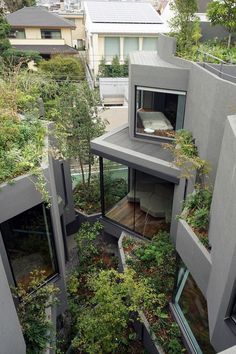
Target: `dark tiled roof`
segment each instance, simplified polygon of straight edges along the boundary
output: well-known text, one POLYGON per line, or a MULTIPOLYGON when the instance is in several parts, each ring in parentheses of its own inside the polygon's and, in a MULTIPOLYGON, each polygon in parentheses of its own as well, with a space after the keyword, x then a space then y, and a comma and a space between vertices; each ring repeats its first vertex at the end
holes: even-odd
POLYGON ((12 45, 12 47, 18 50, 25 51, 35 51, 40 53, 41 54, 74 54, 79 53, 75 49, 67 45, 12 45))
POLYGON ((75 28, 74 24, 70 21, 63 18, 55 14, 51 13, 45 9, 38 7, 25 7, 12 13, 7 15, 7 20, 9 24, 13 27, 30 27, 51 28, 75 28))

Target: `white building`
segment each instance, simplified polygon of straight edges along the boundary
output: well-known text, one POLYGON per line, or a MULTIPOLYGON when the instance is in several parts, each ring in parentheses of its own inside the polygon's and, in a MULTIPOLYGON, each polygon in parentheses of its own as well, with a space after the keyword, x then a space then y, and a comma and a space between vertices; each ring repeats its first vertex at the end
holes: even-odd
POLYGON ((169 27, 167 23, 155 10, 149 3, 127 2, 107 2, 87 1, 84 3, 85 15, 86 46, 88 54, 87 58, 89 67, 96 78, 98 72, 99 64, 102 58, 105 58, 107 64, 111 63, 113 57, 118 56, 122 64, 130 52, 140 50, 156 50, 156 40, 159 33, 169 33, 169 27))

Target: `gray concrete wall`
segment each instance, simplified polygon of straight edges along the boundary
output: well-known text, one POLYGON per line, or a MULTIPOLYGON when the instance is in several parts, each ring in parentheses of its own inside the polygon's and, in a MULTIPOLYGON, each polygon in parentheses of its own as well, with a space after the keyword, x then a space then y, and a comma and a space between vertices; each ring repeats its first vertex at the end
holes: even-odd
POLYGON ((202 158, 210 161, 212 167, 211 178, 212 182, 214 181, 220 152, 225 122, 228 115, 236 113, 236 84, 231 83, 222 79, 196 64, 194 63, 190 72, 189 82, 186 107, 184 128, 192 132, 199 150, 199 153, 202 158))
POLYGON ((75 215, 73 199, 72 184, 71 176, 70 171, 70 167, 68 161, 60 160, 54 160, 53 158, 53 164, 54 174, 56 189, 57 194, 61 197, 63 206, 62 210, 60 213, 62 212, 65 220, 66 225, 74 221, 75 219, 75 215))
POLYGON ((7 279, 3 265, 2 260, 0 254, 0 315, 0 354, 11 354, 15 353, 20 354, 26 354, 26 348, 23 336, 18 318, 7 279))
MULTIPOLYGON (((174 68, 170 66, 153 66, 132 64, 130 66, 129 96, 129 125, 130 137, 134 138, 135 107, 135 86, 145 86, 151 88, 158 88, 176 90, 183 91, 187 91, 188 85, 188 70, 183 69, 179 68, 174 68)), ((150 142, 155 144, 154 140, 142 139, 146 143, 150 142)), ((141 137, 137 139, 142 140, 141 137)))
POLYGON ((236 229, 236 221, 235 217, 236 213, 236 146, 236 116, 231 116, 226 123, 217 172, 213 197, 209 233, 209 238, 212 245, 211 257, 212 261, 212 267, 207 294, 207 298, 209 314, 209 322, 211 341, 217 351, 223 350, 236 344, 236 337, 231 331, 226 323, 225 319, 229 314, 229 306, 230 302, 235 296, 236 243, 235 231, 236 229))

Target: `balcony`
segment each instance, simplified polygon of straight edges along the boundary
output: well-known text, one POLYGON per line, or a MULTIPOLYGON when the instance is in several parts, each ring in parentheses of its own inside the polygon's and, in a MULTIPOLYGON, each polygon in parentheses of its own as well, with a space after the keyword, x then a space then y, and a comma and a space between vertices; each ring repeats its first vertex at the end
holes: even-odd
POLYGON ((48 45, 65 45, 65 40, 63 39, 41 39, 43 38, 35 39, 21 39, 11 38, 10 41, 11 45, 48 45))

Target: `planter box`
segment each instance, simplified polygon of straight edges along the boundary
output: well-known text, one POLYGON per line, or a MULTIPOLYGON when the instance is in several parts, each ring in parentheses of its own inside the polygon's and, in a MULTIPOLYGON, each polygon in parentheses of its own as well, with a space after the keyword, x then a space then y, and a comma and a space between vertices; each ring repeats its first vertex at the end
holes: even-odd
MULTIPOLYGON (((131 318, 134 320, 133 325, 138 337, 142 342, 146 350, 151 354, 164 354, 164 350, 162 348, 158 343, 158 340, 156 336, 151 330, 149 323, 146 317, 142 311, 139 311, 136 313, 131 314, 131 318)), ((122 244, 124 237, 128 235, 123 232, 118 242, 119 267, 121 272, 123 272, 126 267, 125 256, 124 250, 122 244)))
POLYGON ((42 198, 41 194, 37 191, 34 183, 37 179, 33 176, 29 175, 23 175, 14 179, 11 184, 4 183, 0 185, 0 223, 1 223, 29 209, 33 207, 42 202, 42 198))
POLYGON ((81 211, 77 209, 75 209, 76 216, 74 221, 67 225, 66 229, 67 231, 67 235, 71 235, 77 232, 78 232, 79 229, 82 223, 87 222, 93 223, 97 221, 101 216, 101 213, 95 213, 90 215, 86 214, 81 211))
POLYGON ((208 283, 212 265, 210 253, 208 251, 203 245, 190 226, 183 220, 179 220, 178 224, 176 242, 176 249, 178 253, 187 267, 201 290, 205 296, 207 291, 208 283))

